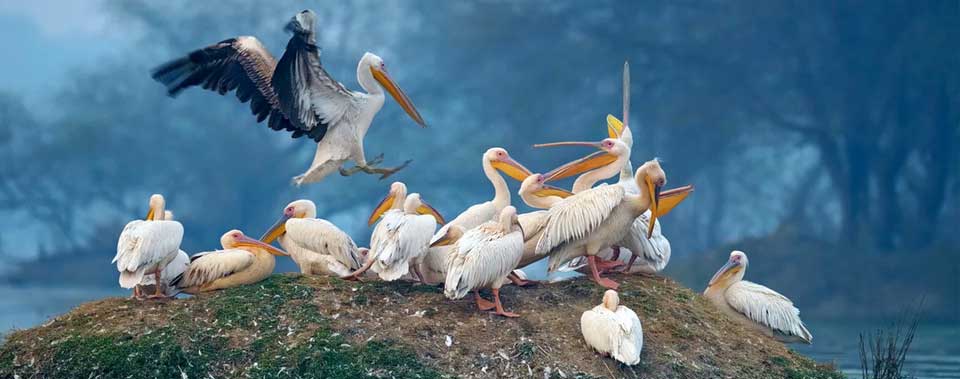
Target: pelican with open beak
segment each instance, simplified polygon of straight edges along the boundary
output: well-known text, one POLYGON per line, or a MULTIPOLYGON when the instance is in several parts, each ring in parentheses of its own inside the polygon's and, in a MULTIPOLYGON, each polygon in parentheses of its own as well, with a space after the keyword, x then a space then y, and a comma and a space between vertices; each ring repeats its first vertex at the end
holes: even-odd
POLYGON ((572 188, 572 193, 577 193, 593 187, 598 181, 607 179, 618 174, 623 166, 629 162, 630 156, 630 149, 622 140, 611 138, 596 142, 559 142, 533 145, 537 147, 574 146, 584 146, 593 147, 600 150, 589 155, 556 168, 545 174, 547 182, 554 181, 584 173, 577 178, 572 188))
POLYGON ((259 240, 247 236, 239 230, 232 230, 225 233, 221 238, 221 245, 223 249, 194 255, 185 272, 171 283, 185 293, 194 294, 256 283, 270 276, 273 272, 275 265, 275 256, 287 256, 287 253, 259 240))
POLYGON ((420 194, 414 193, 407 195, 405 183, 394 182, 385 198, 380 202, 369 219, 370 224, 381 218, 372 234, 370 250, 364 265, 354 272, 343 278, 348 279, 358 279, 368 268, 379 274, 381 280, 390 281, 396 280, 411 271, 419 281, 424 282, 424 277, 420 270, 420 266, 429 248, 431 239, 438 224, 443 224, 445 221, 438 211, 421 199, 420 194))

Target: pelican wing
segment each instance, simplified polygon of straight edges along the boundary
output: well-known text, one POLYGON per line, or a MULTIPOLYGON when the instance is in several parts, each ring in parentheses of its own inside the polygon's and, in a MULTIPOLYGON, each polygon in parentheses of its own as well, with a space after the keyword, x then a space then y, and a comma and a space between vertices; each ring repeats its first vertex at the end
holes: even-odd
POLYGON ((259 122, 269 117, 268 126, 275 130, 285 130, 294 132, 294 138, 305 133, 295 127, 281 110, 280 103, 271 82, 277 62, 259 40, 249 35, 224 40, 217 43, 191 52, 187 55, 159 66, 152 71, 152 78, 165 85, 170 96, 176 96, 186 88, 199 85, 204 89, 215 91, 222 95, 234 90, 238 99, 242 102, 250 101, 251 110, 259 122))
POLYGON ((525 234, 526 239, 540 232, 546 224, 549 213, 547 210, 539 210, 518 215, 518 220, 525 234))
MULTIPOLYGON (((169 283, 184 272, 189 265, 190 261, 190 257, 183 250, 179 250, 175 258, 171 262, 166 265, 161 274, 161 279, 165 284, 169 283)), ((145 275, 139 285, 152 285, 156 284, 155 277, 151 275, 145 275)))
POLYGON ((517 266, 522 255, 523 243, 523 234, 518 230, 504 234, 498 222, 489 222, 467 231, 453 246, 448 257, 448 269, 445 285, 445 294, 448 298, 455 299, 461 298, 473 289, 493 284, 507 275, 517 266))
POLYGON ((799 316, 799 311, 788 298, 767 287, 746 281, 739 281, 728 288, 724 295, 727 302, 732 308, 749 319, 771 329, 775 332, 787 336, 792 336, 808 343, 812 342, 812 337, 799 316))
POLYGON ((121 283, 126 289, 140 282, 144 269, 160 263, 171 254, 175 254, 178 250, 183 237, 183 226, 177 221, 152 221, 134 220, 127 224, 118 239, 117 252, 112 261, 121 273, 121 283))
POLYGON ((289 239, 297 245, 310 251, 329 255, 344 266, 354 270, 358 269, 361 265, 357 246, 350 236, 329 221, 321 219, 294 219, 286 221, 286 234, 285 238, 289 239))
POLYGON ((280 107, 299 131, 305 133, 318 142, 322 140, 328 129, 347 119, 357 116, 359 112, 356 103, 357 97, 327 73, 322 66, 318 47, 314 41, 306 41, 303 37, 294 35, 290 40, 284 53, 278 63, 271 80, 272 84, 276 91, 280 107))
POLYGON ((643 342, 643 335, 642 326, 636 313, 629 308, 621 305, 614 314, 618 322, 619 327, 623 334, 621 338, 617 342, 617 347, 613 355, 618 360, 626 364, 631 365, 639 363, 643 342))
POLYGON ((671 252, 671 246, 669 240, 663 235, 659 220, 654 221, 654 229, 650 239, 647 238, 648 227, 649 219, 651 212, 648 210, 635 220, 632 225, 631 229, 625 239, 621 241, 620 245, 629 249, 632 253, 641 256, 643 263, 658 272, 664 269, 670 258, 671 252))
POLYGON ((473 205, 438 230, 429 243, 434 243, 445 235, 449 227, 453 225, 457 225, 461 227, 465 230, 470 230, 486 222, 494 219, 498 216, 500 212, 490 200, 486 202, 473 205))
POLYGON ((584 238, 593 232, 611 213, 616 206, 620 204, 625 194, 623 187, 607 185, 593 188, 567 198, 556 204, 550 209, 544 230, 537 244, 536 251, 538 255, 547 254, 559 247, 570 242, 584 238))
POLYGON ((201 254, 197 257, 193 259, 189 266, 182 276, 176 282, 177 287, 182 288, 186 288, 205 285, 245 269, 254 263, 254 255, 246 250, 238 249, 227 249, 201 254))

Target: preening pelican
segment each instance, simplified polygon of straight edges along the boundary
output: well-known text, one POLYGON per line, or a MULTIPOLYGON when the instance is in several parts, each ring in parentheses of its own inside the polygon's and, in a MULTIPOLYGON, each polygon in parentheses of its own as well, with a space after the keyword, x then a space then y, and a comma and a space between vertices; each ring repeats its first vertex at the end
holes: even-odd
POLYGON ((657 160, 652 160, 643 164, 637 171, 635 179, 642 192, 638 195, 628 194, 622 186, 614 185, 601 186, 583 191, 561 201, 550 208, 544 231, 537 243, 536 253, 550 255, 548 268, 551 273, 561 265, 579 256, 587 256, 592 279, 603 286, 612 289, 619 287, 617 283, 607 278, 600 278, 595 256, 598 252, 619 242, 625 237, 634 220, 648 209, 652 209, 653 215, 657 214, 658 201, 656 200, 661 188, 666 182, 666 176, 657 160))
POLYGON ((812 343, 812 336, 799 317, 799 311, 788 298, 764 286, 747 281, 742 280, 748 265, 747 255, 740 251, 733 251, 727 263, 713 276, 704 292, 705 297, 729 317, 746 326, 785 343, 812 343))
MULTIPOLYGON (((183 227, 179 222, 163 220, 165 201, 162 195, 155 194, 150 197, 149 203, 150 207, 145 220, 134 220, 127 224, 118 239, 117 252, 111 263, 116 263, 117 268, 120 273, 119 282, 122 288, 135 288, 133 296, 140 297, 140 292, 135 287, 142 282, 144 275, 153 274, 155 283, 162 283, 162 273, 165 267, 177 257, 183 234, 183 227)), ((159 285, 151 298, 165 297, 159 285)))
POLYGON ((516 208, 508 206, 501 211, 498 220, 486 222, 475 228, 466 231, 451 248, 444 292, 449 299, 461 299, 473 290, 478 308, 483 312, 494 308, 496 314, 508 317, 519 317, 515 313, 504 311, 500 299, 499 290, 508 275, 518 264, 522 255, 523 245, 523 231, 517 218, 516 208), (479 288, 491 287, 494 298, 493 304, 479 296, 479 288))
POLYGON ((604 295, 602 304, 584 312, 581 317, 581 329, 584 339, 590 347, 602 354, 611 356, 618 361, 627 365, 634 365, 639 363, 643 342, 643 334, 641 322, 635 312, 625 306, 619 305, 619 298, 617 292, 613 290, 607 290, 604 295))
POLYGON ((422 200, 418 193, 406 194, 406 186, 401 182, 394 182, 388 194, 375 209, 369 220, 373 222, 384 216, 372 233, 370 253, 364 266, 349 276, 355 279, 369 268, 378 274, 385 281, 397 280, 412 270, 418 281, 424 282, 424 278, 420 270, 420 265, 425 256, 437 224, 445 221, 433 207, 422 200))
POLYGON ((316 205, 311 200, 301 199, 288 204, 275 224, 261 237, 261 241, 268 244, 277 238, 282 247, 298 265, 304 275, 327 275, 344 276, 361 266, 359 250, 352 238, 329 221, 316 218, 316 205))
POLYGON ((304 10, 293 17, 286 28, 292 35, 279 63, 255 37, 245 36, 228 39, 192 52, 183 57, 164 64, 153 70, 152 77, 166 86, 169 95, 175 96, 188 87, 197 86, 223 94, 235 90, 240 102, 251 101, 251 109, 259 123, 269 117, 268 125, 271 129, 291 131, 294 138, 308 136, 319 144, 311 167, 292 181, 297 185, 319 181, 351 159, 357 166, 346 171, 341 168, 341 174, 348 175, 361 171, 371 174, 380 174, 382 179, 405 167, 381 168, 374 167, 382 158, 367 163, 363 148, 363 139, 374 117, 382 107, 385 99, 384 90, 392 96, 415 122, 424 127, 425 123, 411 101, 389 76, 381 57, 368 52, 360 59, 357 69, 357 80, 366 93, 350 91, 328 74, 321 64, 316 38, 315 15, 311 10, 304 10))
POLYGON ((194 294, 256 283, 270 276, 275 268, 275 256, 288 256, 285 252, 265 243, 246 236, 240 230, 230 230, 221 237, 222 250, 196 254, 191 258, 191 262, 186 271, 172 283, 182 292, 194 294))

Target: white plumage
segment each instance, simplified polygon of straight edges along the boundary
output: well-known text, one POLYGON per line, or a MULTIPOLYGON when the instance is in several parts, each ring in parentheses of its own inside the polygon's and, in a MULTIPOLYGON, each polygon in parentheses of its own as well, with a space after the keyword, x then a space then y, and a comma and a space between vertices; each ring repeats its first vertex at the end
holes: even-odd
POLYGON ((603 303, 583 313, 581 317, 581 330, 586 343, 595 350, 603 354, 608 354, 618 361, 627 365, 634 365, 640 362, 640 355, 643 344, 643 333, 641 323, 636 313, 626 306, 619 305, 618 294, 612 290, 607 290, 604 296, 603 303))
POLYGON ((172 283, 182 292, 193 294, 256 283, 270 276, 274 269, 276 264, 274 255, 286 256, 286 253, 266 243, 248 237, 238 230, 232 230, 225 233, 221 238, 222 250, 200 253, 191 257, 191 263, 183 274, 172 283))
POLYGON ((618 230, 615 224, 631 223, 635 217, 630 217, 629 212, 614 212, 624 198, 624 189, 618 186, 600 186, 582 192, 559 202, 551 208, 543 231, 537 243, 536 251, 538 255, 550 254, 549 271, 554 271, 561 265, 574 258, 585 255, 584 247, 590 238, 597 237, 603 240, 600 245, 608 246, 622 239, 626 229, 618 230), (601 228, 602 224, 609 224, 613 228, 601 228), (597 235, 602 231, 604 235, 597 235), (612 215, 619 216, 614 219, 612 215))
POLYGON ((799 311, 788 298, 765 286, 742 280, 748 265, 746 254, 739 251, 733 251, 727 263, 713 277, 704 293, 705 297, 731 318, 750 328, 783 342, 790 343, 797 342, 812 343, 812 336, 799 317, 799 311))
POLYGON ((224 278, 234 273, 243 271, 250 267, 255 262, 255 257, 252 252, 242 249, 224 249, 214 251, 199 253, 195 256, 181 280, 177 284, 181 288, 200 287, 209 284, 219 279, 224 278))
MULTIPOLYGON (((168 296, 172 296, 176 292, 171 283, 174 279, 182 274, 186 270, 190 263, 190 258, 188 254, 182 250, 179 250, 174 259, 165 266, 161 273, 161 290, 168 296)), ((155 275, 145 275, 139 284, 141 286, 147 286, 156 285, 155 275)))
POLYGON ((305 275, 329 275, 344 276, 360 267, 359 249, 351 237, 329 221, 316 218, 316 205, 310 200, 301 199, 288 204, 280 218, 260 240, 269 243, 275 239, 279 239, 280 244, 290 255, 305 275))
POLYGON ((117 253, 111 262, 116 264, 120 275, 119 282, 122 288, 132 288, 141 282, 145 274, 152 274, 162 271, 165 266, 176 257, 183 235, 183 227, 179 222, 162 220, 164 213, 164 198, 160 195, 153 195, 150 199, 150 209, 147 220, 135 220, 128 223, 118 238, 117 253))
POLYGON ((430 241, 436 228, 436 221, 433 216, 420 214, 416 211, 422 204, 419 194, 414 193, 407 196, 403 203, 403 209, 392 209, 386 212, 372 234, 371 239, 370 259, 374 259, 371 269, 379 274, 380 278, 387 281, 393 281, 408 273, 412 264, 416 271, 423 260, 429 247, 430 241))

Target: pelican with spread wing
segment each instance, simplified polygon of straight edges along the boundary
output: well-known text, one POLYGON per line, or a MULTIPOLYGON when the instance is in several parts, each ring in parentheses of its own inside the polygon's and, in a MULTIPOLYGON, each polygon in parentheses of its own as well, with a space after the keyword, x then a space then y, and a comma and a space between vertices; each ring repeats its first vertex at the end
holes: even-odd
POLYGON ((799 316, 799 311, 788 298, 765 286, 742 280, 748 265, 747 255, 740 251, 733 251, 725 265, 712 277, 703 295, 725 314, 745 326, 785 343, 812 343, 812 337, 799 316))
POLYGON ((278 62, 255 37, 245 36, 228 39, 194 51, 185 56, 162 65, 153 70, 152 77, 166 86, 169 94, 174 97, 186 88, 197 86, 223 94, 235 90, 237 98, 242 102, 250 102, 251 110, 259 123, 269 118, 268 125, 271 129, 290 131, 294 138, 306 136, 319 143, 313 162, 307 171, 293 179, 295 185, 317 182, 338 169, 342 175, 351 175, 360 171, 386 178, 406 166, 409 161, 397 167, 375 167, 383 158, 379 157, 370 162, 366 161, 363 145, 363 139, 373 119, 385 103, 384 90, 392 96, 415 122, 425 128, 425 122, 410 100, 389 76, 384 63, 380 57, 371 53, 364 54, 357 67, 357 80, 366 93, 350 91, 328 74, 321 64, 315 29, 315 14, 309 10, 304 10, 293 17, 286 28, 292 35, 281 58, 278 62), (354 167, 347 170, 340 167, 348 161, 356 162, 354 167))

